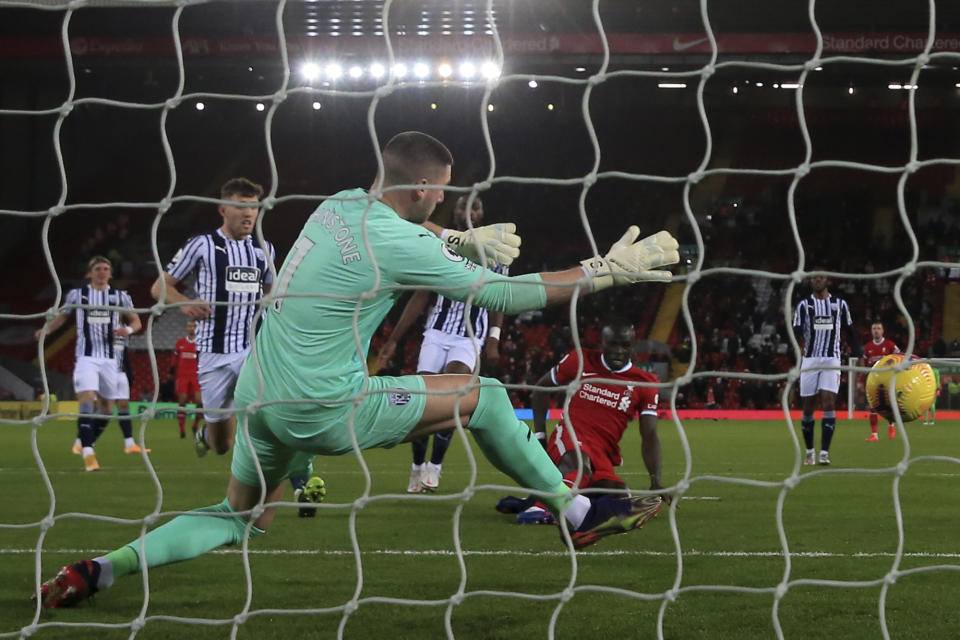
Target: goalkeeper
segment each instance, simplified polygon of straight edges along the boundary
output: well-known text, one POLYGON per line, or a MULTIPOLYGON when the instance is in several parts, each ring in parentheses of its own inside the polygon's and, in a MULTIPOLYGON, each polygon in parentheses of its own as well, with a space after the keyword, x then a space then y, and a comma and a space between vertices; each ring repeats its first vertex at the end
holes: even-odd
POLYGON ((639 229, 631 226, 604 258, 597 256, 567 270, 509 277, 496 275, 472 261, 510 263, 518 254, 519 240, 511 223, 445 234, 442 241, 421 226, 444 197, 442 186, 449 183, 453 160, 446 146, 419 131, 395 135, 383 149, 383 169, 369 195, 362 189, 343 191, 326 200, 309 218, 278 275, 274 304, 267 311, 253 350, 241 370, 235 395, 246 428, 238 429, 226 498, 219 504, 182 515, 108 555, 67 566, 40 587, 41 605, 54 608, 76 603, 144 565, 150 568, 192 558, 215 548, 264 533, 275 515, 275 505, 255 511, 250 527, 246 513, 260 505, 262 490, 257 461, 264 477, 266 504, 282 500, 283 480, 316 454, 337 455, 377 447, 389 447, 462 424, 470 429, 486 458, 520 485, 545 496, 543 501, 559 519, 565 517, 573 547, 584 548, 605 536, 634 530, 659 513, 661 498, 572 497, 557 468, 525 424, 516 418, 504 387, 495 379, 462 375, 367 377, 364 365, 371 336, 395 301, 398 286, 419 286, 510 315, 570 300, 579 286, 595 291, 619 284, 670 280, 670 273, 656 268, 677 263, 677 241, 665 230, 638 242, 639 229))

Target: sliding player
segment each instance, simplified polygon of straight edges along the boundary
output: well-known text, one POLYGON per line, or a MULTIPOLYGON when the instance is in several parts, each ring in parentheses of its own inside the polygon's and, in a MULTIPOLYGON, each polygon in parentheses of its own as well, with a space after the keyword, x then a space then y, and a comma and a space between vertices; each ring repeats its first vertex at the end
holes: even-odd
POLYGON ((220 503, 181 516, 103 557, 73 563, 42 585, 39 596, 44 607, 69 606, 144 566, 153 567, 192 558, 224 544, 235 544, 264 533, 276 514, 276 506, 263 506, 281 499, 284 480, 316 455, 338 455, 376 447, 389 447, 462 424, 470 428, 480 450, 497 468, 539 494, 555 514, 566 519, 572 545, 579 550, 604 537, 637 529, 660 512, 660 497, 623 498, 572 496, 557 468, 523 422, 517 419, 505 388, 495 379, 462 375, 368 377, 365 364, 371 337, 395 301, 398 286, 439 288, 454 298, 510 314, 564 302, 583 292, 643 281, 668 281, 671 275, 656 268, 679 262, 677 242, 666 230, 639 241, 639 229, 632 225, 604 257, 595 256, 568 270, 516 276, 498 276, 466 258, 479 258, 478 251, 488 250, 497 262, 510 263, 519 243, 510 224, 480 228, 466 234, 439 229, 443 242, 422 227, 433 210, 443 199, 453 160, 449 150, 437 140, 420 132, 405 132, 393 137, 383 149, 383 169, 369 193, 362 189, 342 191, 326 199, 309 218, 279 273, 276 297, 256 337, 256 348, 244 365, 237 384, 237 404, 245 408, 245 428, 237 431, 226 498, 220 503))
MULTIPOLYGON (((602 346, 600 350, 584 349, 582 359, 574 349, 537 381, 537 386, 569 386, 570 401, 566 414, 572 429, 561 420, 547 441, 546 424, 549 391, 535 391, 532 395, 535 436, 545 444, 548 453, 563 475, 563 482, 570 487, 619 490, 627 490, 627 485, 614 471, 622 462, 619 444, 632 418, 638 415, 643 460, 650 478, 650 490, 661 490, 661 446, 657 431, 658 388, 654 386, 642 386, 638 383, 656 384, 659 380, 656 375, 640 369, 630 361, 636 332, 633 324, 620 317, 611 316, 606 319, 601 334, 602 346), (577 454, 578 448, 582 462, 581 467, 577 454)), ((521 499, 509 495, 497 503, 497 510, 506 513, 516 513, 519 524, 540 524, 554 521, 547 510, 535 504, 535 498, 521 499)))

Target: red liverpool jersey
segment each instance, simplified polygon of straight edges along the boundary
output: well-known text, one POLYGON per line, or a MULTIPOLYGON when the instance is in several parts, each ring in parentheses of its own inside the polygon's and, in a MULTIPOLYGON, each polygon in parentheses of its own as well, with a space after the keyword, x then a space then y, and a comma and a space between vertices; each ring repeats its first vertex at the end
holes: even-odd
POLYGON ((879 343, 872 340, 868 341, 863 348, 864 357, 867 365, 872 366, 883 357, 887 355, 901 352, 892 340, 885 338, 879 343))
POLYGON ((176 377, 186 379, 195 379, 197 376, 197 345, 196 341, 192 341, 185 337, 181 337, 177 342, 175 346, 176 370, 176 377))
MULTIPOLYGON (((658 387, 638 386, 639 382, 656 383, 660 381, 655 374, 643 370, 631 363, 618 371, 612 371, 604 364, 601 350, 583 350, 584 364, 580 386, 573 391, 569 406, 569 416, 579 440, 599 441, 614 451, 618 451, 618 444, 630 420, 639 414, 657 414, 658 400, 658 387), (594 382, 590 378, 601 378, 619 381, 619 384, 594 382)), ((556 385, 566 385, 577 376, 579 359, 576 351, 571 351, 550 371, 551 377, 556 385)))

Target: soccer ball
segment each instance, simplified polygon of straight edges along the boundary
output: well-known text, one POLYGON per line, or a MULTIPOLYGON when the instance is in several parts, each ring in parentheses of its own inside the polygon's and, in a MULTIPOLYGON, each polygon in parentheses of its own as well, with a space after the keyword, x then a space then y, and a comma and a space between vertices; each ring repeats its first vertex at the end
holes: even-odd
MULTIPOLYGON (((890 403, 889 388, 896 372, 896 384, 895 397, 903 423, 915 420, 928 410, 934 401, 936 390, 935 374, 929 364, 918 361, 903 371, 896 371, 891 368, 904 360, 904 354, 892 354, 884 357, 874 364, 866 379, 866 395, 871 411, 878 413, 888 420, 893 421, 894 411, 890 403)), ((911 356, 911 360, 917 360, 916 356, 911 356)))

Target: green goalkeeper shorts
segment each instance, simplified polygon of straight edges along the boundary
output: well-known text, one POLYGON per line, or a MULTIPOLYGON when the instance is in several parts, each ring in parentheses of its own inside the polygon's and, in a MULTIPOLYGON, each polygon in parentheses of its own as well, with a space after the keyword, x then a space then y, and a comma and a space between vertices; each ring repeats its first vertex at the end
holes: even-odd
POLYGON ((376 376, 370 378, 366 397, 357 405, 350 403, 337 406, 317 406, 308 412, 291 413, 281 405, 263 406, 253 414, 239 413, 231 470, 235 478, 251 487, 261 484, 254 460, 254 451, 262 469, 267 488, 276 486, 289 476, 308 475, 303 471, 315 455, 340 455, 354 451, 353 431, 359 450, 381 447, 391 447, 401 442, 421 420, 426 403, 425 386, 422 376, 412 375, 398 377, 376 376))

